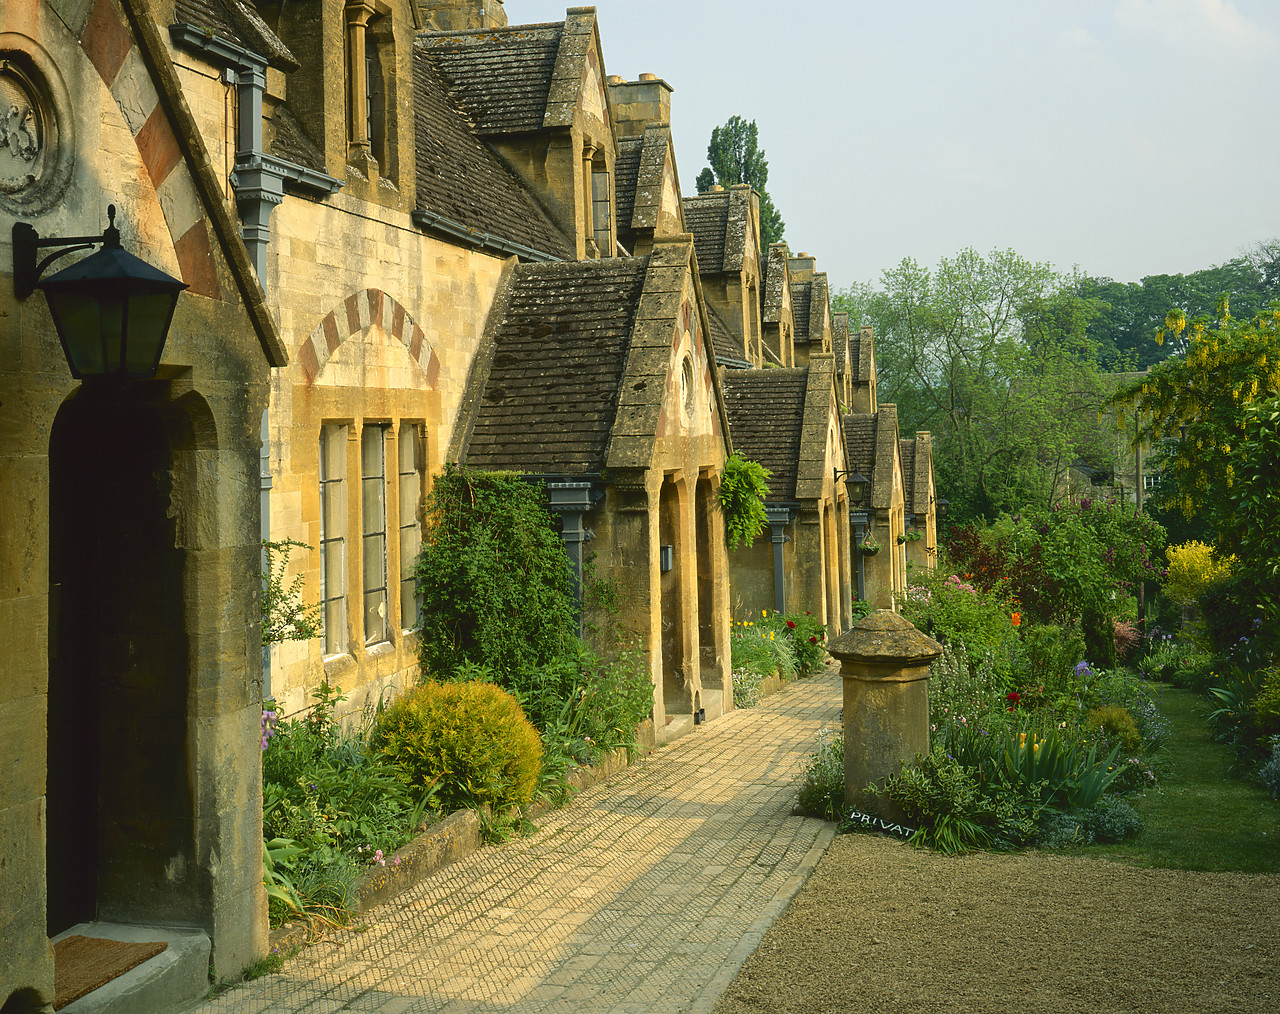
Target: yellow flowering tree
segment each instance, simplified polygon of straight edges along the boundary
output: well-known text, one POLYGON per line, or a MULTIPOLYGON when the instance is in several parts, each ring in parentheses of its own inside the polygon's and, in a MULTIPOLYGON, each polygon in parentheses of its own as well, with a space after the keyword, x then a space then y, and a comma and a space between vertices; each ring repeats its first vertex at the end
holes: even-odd
POLYGON ((1159 497, 1165 507, 1178 506, 1187 518, 1197 518, 1213 536, 1221 558, 1232 552, 1230 579, 1221 583, 1205 615, 1218 641, 1230 643, 1259 634, 1280 651, 1280 542, 1276 453, 1280 448, 1280 307, 1243 322, 1232 319, 1225 295, 1219 303, 1217 322, 1188 321, 1181 311, 1171 311, 1156 338, 1189 334, 1186 357, 1167 361, 1113 398, 1116 407, 1137 413, 1137 441, 1164 446, 1165 479, 1159 497))
POLYGON ((1137 414, 1136 443, 1166 447, 1165 484, 1162 494, 1166 507, 1178 507, 1187 518, 1196 517, 1216 529, 1230 503, 1230 491, 1237 480, 1238 452, 1245 439, 1247 405, 1280 394, 1280 310, 1273 310, 1242 323, 1231 317, 1225 295, 1219 303, 1217 322, 1189 321, 1181 310, 1171 310, 1155 338, 1162 342, 1172 336, 1186 339, 1188 351, 1184 357, 1165 361, 1140 380, 1118 392, 1112 400, 1123 418, 1126 411, 1137 414))
POLYGON ((1214 559, 1212 547, 1200 541, 1193 540, 1179 545, 1169 547, 1167 551, 1168 565, 1164 588, 1165 593, 1179 605, 1185 607, 1194 605, 1202 592, 1227 577, 1230 573, 1234 557, 1223 559, 1214 559))

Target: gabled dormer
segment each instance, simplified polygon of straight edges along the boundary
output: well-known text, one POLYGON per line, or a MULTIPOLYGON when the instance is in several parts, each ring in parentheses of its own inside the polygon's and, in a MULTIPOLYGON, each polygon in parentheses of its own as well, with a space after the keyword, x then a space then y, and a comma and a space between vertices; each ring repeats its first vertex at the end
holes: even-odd
POLYGON ((876 365, 875 361, 873 331, 871 325, 863 325, 857 335, 850 335, 849 353, 851 370, 850 377, 850 406, 855 413, 875 413, 878 409, 876 365))
POLYGON ((404 211, 413 207, 414 168, 412 42, 423 21, 416 0, 317 0, 311 3, 262 4, 263 17, 302 65, 285 80, 267 82, 268 144, 311 149, 322 160, 324 172, 344 183, 347 195, 404 211))
POLYGON ((794 353, 798 364, 806 363, 811 353, 826 354, 831 352, 831 322, 827 274, 816 270, 816 259, 808 253, 801 253, 788 259, 788 265, 794 317, 794 353))
POLYGON ((762 275, 759 248, 759 198, 748 184, 739 184, 726 189, 716 186, 708 192, 684 198, 685 220, 690 231, 694 234, 705 297, 709 305, 718 310, 733 332, 741 357, 753 366, 762 367, 765 357, 762 345, 761 288, 762 275))
POLYGON ((762 289, 762 336, 766 359, 770 358, 786 368, 795 365, 795 320, 793 299, 795 292, 791 283, 789 247, 784 240, 771 245, 765 262, 762 289))
POLYGON ((848 314, 844 312, 832 313, 832 351, 834 359, 836 379, 836 388, 841 406, 846 410, 850 410, 852 403, 852 381, 853 371, 850 356, 850 342, 848 314))
POLYGON ((614 183, 618 146, 614 136, 605 69, 594 7, 569 8, 564 22, 447 32, 426 32, 419 36, 417 47, 442 77, 451 99, 471 121, 475 131, 520 178, 563 232, 572 238, 576 257, 610 257, 616 254, 616 224, 614 220, 614 183))
POLYGON ((620 143, 615 179, 617 240, 624 252, 637 256, 648 254, 656 239, 684 234, 686 230, 680 194, 680 188, 670 127, 663 123, 652 123, 637 137, 624 138, 620 143))

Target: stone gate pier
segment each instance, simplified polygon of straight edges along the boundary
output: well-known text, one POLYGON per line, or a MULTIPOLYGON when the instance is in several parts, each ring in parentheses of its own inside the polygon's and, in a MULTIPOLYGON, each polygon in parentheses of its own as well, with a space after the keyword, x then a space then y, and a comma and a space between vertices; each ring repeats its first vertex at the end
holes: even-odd
POLYGON ((843 729, 845 749, 845 805, 889 817, 899 814, 884 812, 884 802, 865 792, 865 787, 900 771, 902 764, 930 751, 928 688, 929 666, 942 654, 942 646, 896 613, 882 608, 871 613, 829 644, 828 652, 840 661, 843 686, 843 729))

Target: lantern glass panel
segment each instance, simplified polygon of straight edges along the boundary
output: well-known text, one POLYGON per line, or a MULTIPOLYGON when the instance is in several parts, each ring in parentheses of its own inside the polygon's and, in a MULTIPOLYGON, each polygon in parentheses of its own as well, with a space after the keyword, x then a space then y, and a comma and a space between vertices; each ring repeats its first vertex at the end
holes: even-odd
POLYGON ((176 305, 176 292, 137 292, 131 295, 127 302, 127 331, 125 337, 127 341, 123 371, 130 376, 151 375, 157 366, 163 341, 176 305))
MULTIPOLYGON (((96 292, 62 291, 50 294, 49 303, 52 316, 64 345, 73 374, 77 376, 100 374, 107 371, 107 357, 104 352, 103 307, 96 292)), ((118 336, 120 313, 118 303, 106 322, 113 325, 118 336)))

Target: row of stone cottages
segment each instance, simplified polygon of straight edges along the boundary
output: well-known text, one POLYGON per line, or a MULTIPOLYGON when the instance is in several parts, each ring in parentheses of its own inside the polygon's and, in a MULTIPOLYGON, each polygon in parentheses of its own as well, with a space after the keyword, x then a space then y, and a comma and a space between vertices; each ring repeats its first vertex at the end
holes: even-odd
POLYGON ((606 74, 593 8, 571 8, 562 22, 509 28, 500 0, 332 0, 256 7, 250 0, 41 0, 0 7, 0 216, 12 281, 0 296, 0 473, 6 512, 0 542, 0 843, 0 1001, 5 1011, 37 1009, 53 995, 53 942, 87 921, 191 928, 220 969, 240 969, 265 950, 258 731, 263 684, 292 711, 324 677, 360 694, 387 692, 413 675, 415 610, 410 575, 428 480, 446 459, 545 479, 575 559, 587 537, 602 576, 622 579, 623 611, 652 660, 656 740, 731 707, 729 615, 764 608, 811 609, 839 633, 856 594, 887 606, 902 588, 907 557, 929 564, 935 541, 929 436, 900 441, 893 406, 877 404, 872 338, 830 312, 826 275, 782 244, 760 251, 756 197, 747 187, 683 197, 669 127, 671 87, 649 74, 630 82, 606 74), (263 665, 258 618, 259 539, 305 541, 306 597, 324 600, 324 638, 281 646, 263 665), (769 532, 752 548, 726 553, 717 493, 723 462, 734 449, 773 470, 769 532), (64 275, 45 259, 88 235, 100 249, 64 275), (162 353, 138 351, 142 334, 168 325, 162 353), (885 548, 873 558, 856 551, 868 531, 885 548), (111 248, 114 225, 141 267, 111 248), (166 298, 155 268, 186 286, 166 298), (861 498, 850 495, 849 473, 869 480, 861 498))

